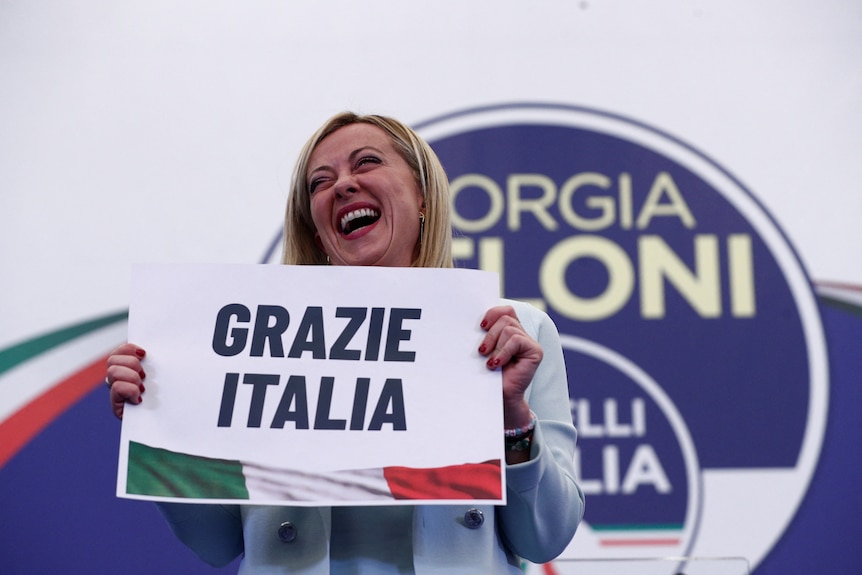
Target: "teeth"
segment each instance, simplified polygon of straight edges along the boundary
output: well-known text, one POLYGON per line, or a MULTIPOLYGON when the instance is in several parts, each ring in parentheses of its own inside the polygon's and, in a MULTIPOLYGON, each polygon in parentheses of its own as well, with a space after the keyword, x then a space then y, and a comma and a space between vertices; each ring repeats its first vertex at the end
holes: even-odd
POLYGON ((367 208, 363 208, 348 213, 343 216, 340 222, 342 232, 346 232, 348 223, 360 217, 374 217, 379 216, 379 213, 375 210, 367 208))

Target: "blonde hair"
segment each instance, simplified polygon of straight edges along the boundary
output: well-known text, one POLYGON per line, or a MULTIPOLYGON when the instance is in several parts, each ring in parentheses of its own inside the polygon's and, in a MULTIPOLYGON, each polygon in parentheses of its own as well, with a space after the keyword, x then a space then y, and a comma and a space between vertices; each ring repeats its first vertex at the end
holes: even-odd
POLYGON ((443 168, 432 148, 410 128, 397 120, 380 115, 359 115, 349 112, 343 112, 332 117, 308 140, 302 149, 295 165, 285 215, 283 253, 282 263, 298 265, 327 263, 326 255, 318 247, 315 241, 316 230, 312 221, 310 209, 310 196, 307 183, 307 174, 309 158, 318 144, 340 128, 359 123, 369 124, 383 129, 390 137, 395 148, 411 169, 424 199, 426 210, 424 228, 420 241, 419 255, 412 265, 416 267, 453 267, 451 245, 450 201, 448 179, 443 168))

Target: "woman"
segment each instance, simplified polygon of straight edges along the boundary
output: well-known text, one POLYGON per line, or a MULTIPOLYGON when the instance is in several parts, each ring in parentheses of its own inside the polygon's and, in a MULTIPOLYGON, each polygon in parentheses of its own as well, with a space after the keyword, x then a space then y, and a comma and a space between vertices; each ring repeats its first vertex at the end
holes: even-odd
MULTIPOLYGON (((521 573, 521 558, 544 563, 559 555, 570 541, 583 514, 583 495, 574 478, 572 459, 576 436, 571 420, 562 352, 556 328, 547 315, 521 302, 508 301, 487 311, 481 324, 486 334, 478 349, 489 370, 502 369, 506 459, 507 506, 469 505, 311 508, 180 504, 159 504, 178 537, 210 564, 223 565, 242 554, 241 574, 274 573, 401 573, 521 573)), ((409 128, 390 118, 344 113, 331 118, 306 144, 297 161, 285 218, 284 264, 309 264, 451 267, 448 180, 432 149, 409 128)), ((125 403, 140 404, 144 391, 143 348, 124 343, 108 359, 107 379, 114 413, 121 419, 125 403)), ((441 441, 458 441, 458 429, 451 429, 441 441)))

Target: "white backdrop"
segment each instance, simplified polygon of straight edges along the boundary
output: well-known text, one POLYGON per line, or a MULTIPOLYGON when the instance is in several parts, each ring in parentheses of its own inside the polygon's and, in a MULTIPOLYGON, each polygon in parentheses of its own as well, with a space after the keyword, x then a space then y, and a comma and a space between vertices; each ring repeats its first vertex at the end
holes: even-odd
POLYGON ((627 116, 659 128, 704 151, 742 180, 786 231, 814 279, 862 284, 862 231, 857 223, 862 207, 862 5, 854 0, 799 1, 701 0, 493 1, 445 1, 427 5, 394 1, 295 3, 276 1, 0 1, 0 256, 4 277, 0 314, 0 347, 64 325, 126 308, 130 262, 258 262, 280 223, 293 158, 306 137, 328 116, 343 109, 384 113, 414 123, 455 110, 501 102, 537 101, 587 106, 627 116))

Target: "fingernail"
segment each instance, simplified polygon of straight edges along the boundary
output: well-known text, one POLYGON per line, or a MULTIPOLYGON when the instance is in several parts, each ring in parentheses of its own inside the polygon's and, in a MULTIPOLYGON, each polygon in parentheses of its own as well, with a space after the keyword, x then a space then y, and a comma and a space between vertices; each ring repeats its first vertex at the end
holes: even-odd
POLYGON ((481 346, 480 344, 479 350, 478 350, 480 354, 484 354, 486 350, 486 346, 487 345, 483 344, 481 346))
POLYGON ((501 361, 499 358, 494 358, 493 360, 493 364, 495 367, 500 365, 501 361))
POLYGON ((140 395, 137 402, 138 404, 142 403, 143 399, 142 395, 141 397, 140 395))
POLYGON ((486 328, 487 326, 487 321, 485 320, 483 320, 480 325, 481 328, 486 328))
POLYGON ((141 350, 140 348, 135 350, 135 353, 138 357, 143 358, 146 354, 146 353, 142 348, 141 350))
POLYGON ((143 379, 147 376, 146 375, 144 371, 145 370, 141 370, 140 369, 139 374, 142 380, 143 379))
POLYGON ((494 359, 492 358, 486 362, 486 364, 487 366, 492 369, 495 367, 494 359))

